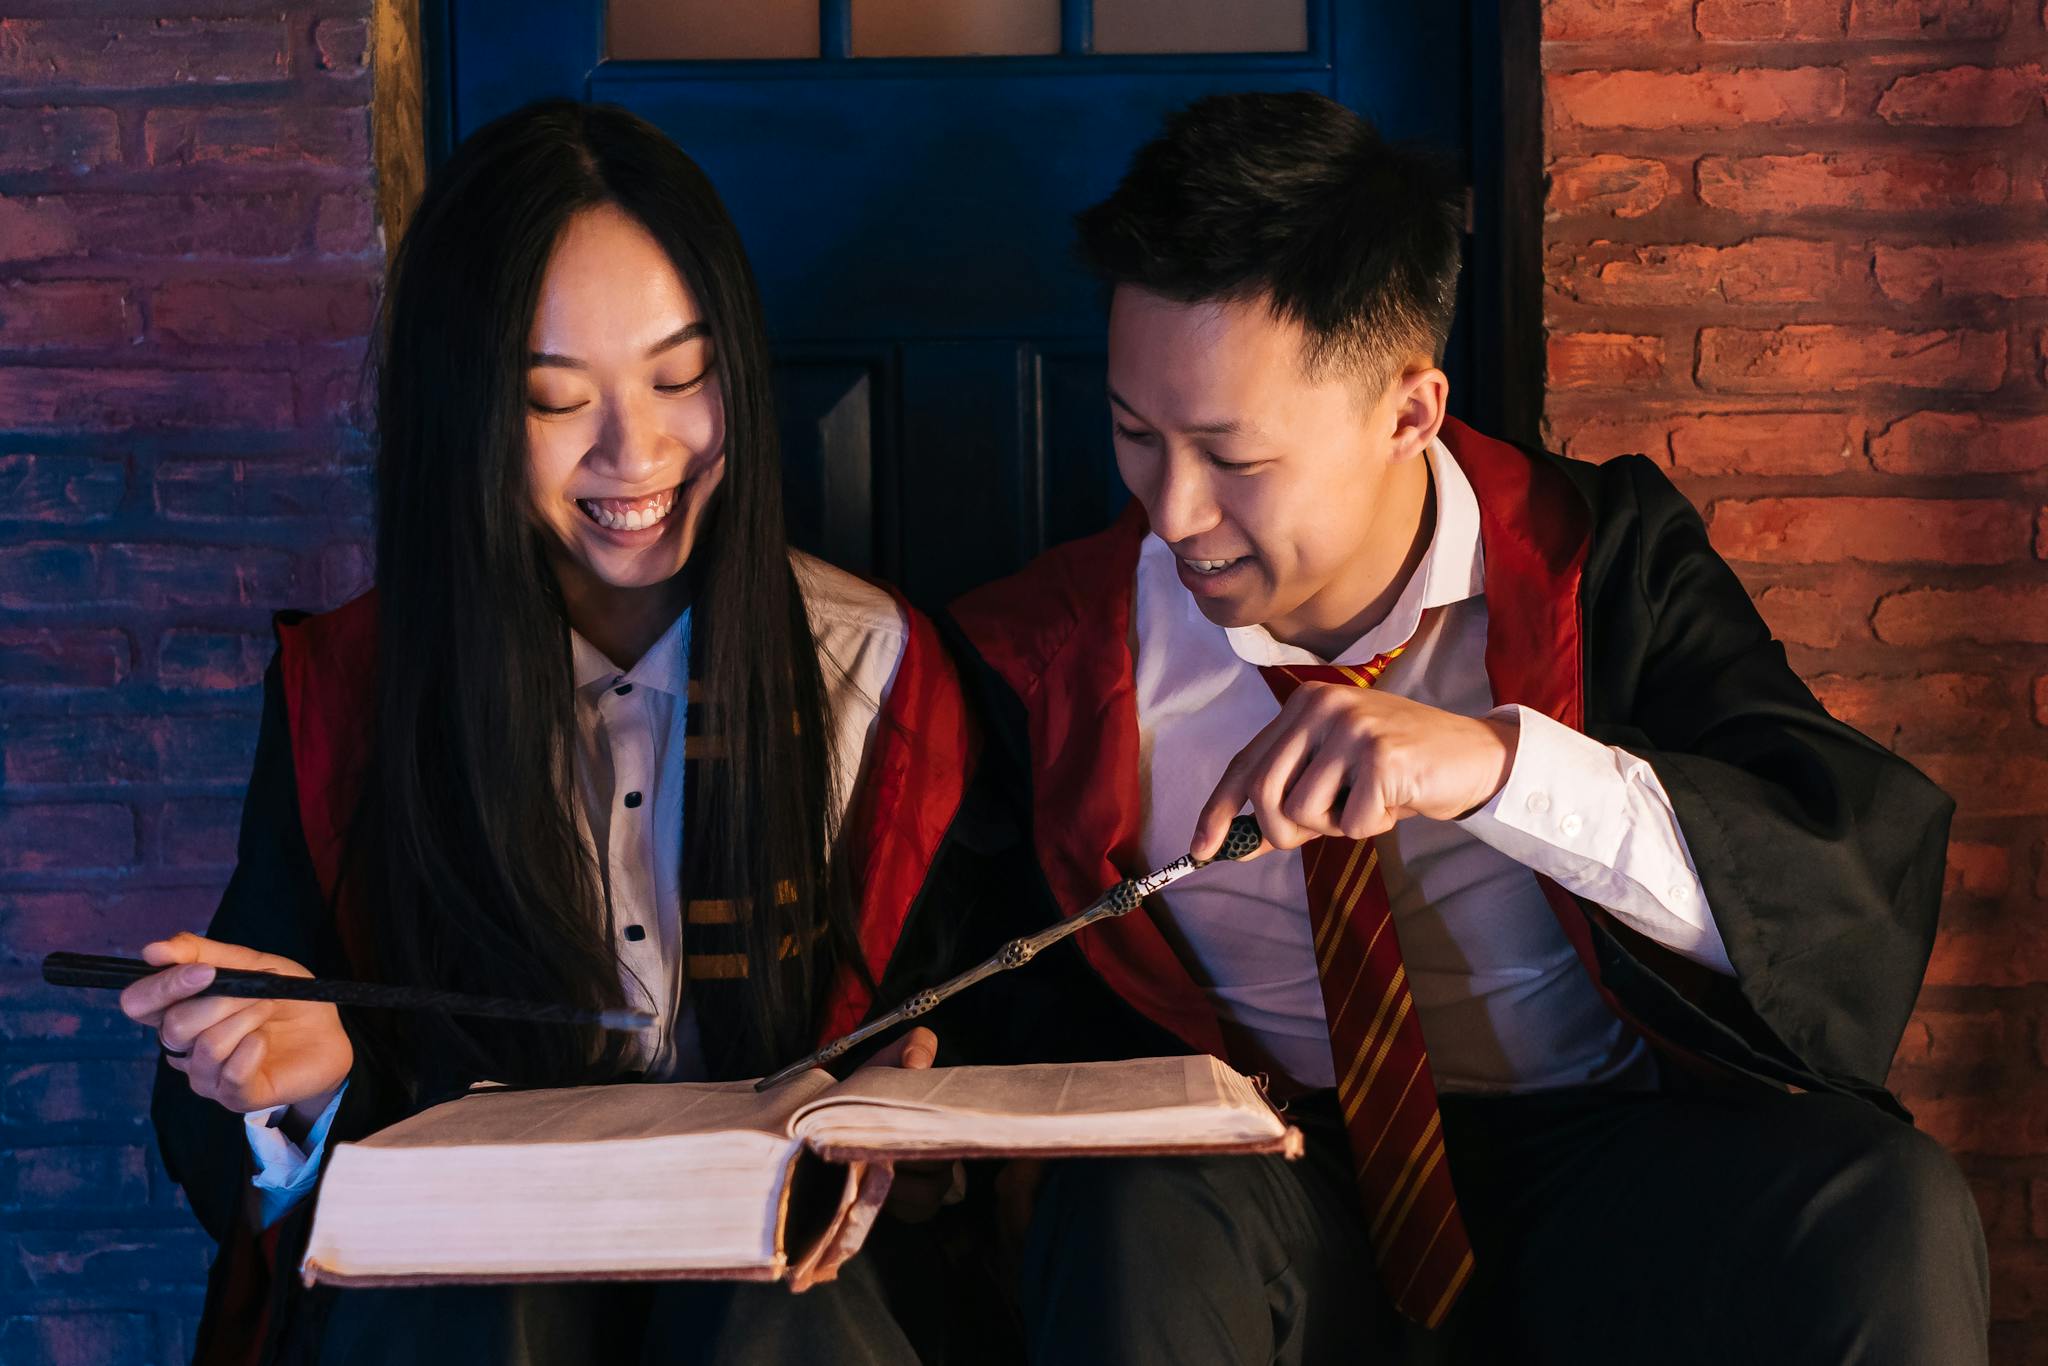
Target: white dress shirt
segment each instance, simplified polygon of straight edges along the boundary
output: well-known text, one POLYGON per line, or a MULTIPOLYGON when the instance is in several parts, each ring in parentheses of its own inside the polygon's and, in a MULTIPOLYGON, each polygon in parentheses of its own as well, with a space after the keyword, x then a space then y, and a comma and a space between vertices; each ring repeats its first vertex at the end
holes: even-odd
MULTIPOLYGON (((1375 842, 1437 1088, 1445 1092, 1521 1091, 1651 1077, 1647 1048, 1606 1008, 1532 874, 1545 874, 1653 939, 1717 971, 1733 973, 1667 794, 1647 764, 1524 707, 1495 707, 1484 665, 1487 615, 1477 499, 1447 448, 1435 441, 1429 451, 1437 517, 1430 545, 1390 614, 1331 662, 1357 664, 1410 641, 1376 687, 1461 715, 1513 717, 1520 737, 1508 781, 1493 799, 1461 821, 1405 819, 1375 842)), ((1186 853, 1199 812, 1231 758, 1279 713, 1257 666, 1327 662, 1276 640, 1261 627, 1226 629, 1209 623, 1178 579, 1174 555, 1155 535, 1145 538, 1136 573, 1134 652, 1147 867, 1186 853)), ((1285 851, 1210 869, 1163 894, 1163 928, 1247 1059, 1305 1088, 1334 1084, 1299 851, 1285 851)))
MULTIPOLYGON (((622 670, 578 633, 571 634, 576 723, 576 806, 580 832, 602 889, 602 899, 629 1006, 651 1010, 659 1022, 636 1039, 634 1056, 649 1075, 670 1080, 701 1078, 705 1072, 695 1016, 685 997, 681 869, 691 614, 685 611, 631 669, 622 670)), ((888 593, 810 556, 795 554, 791 558, 813 631, 834 728, 831 816, 836 826, 860 780, 864 757, 908 640, 908 624, 888 593)), ((308 1135, 304 1152, 273 1126, 281 1106, 245 1115, 266 1226, 313 1186, 327 1133, 340 1102, 339 1093, 308 1135)))

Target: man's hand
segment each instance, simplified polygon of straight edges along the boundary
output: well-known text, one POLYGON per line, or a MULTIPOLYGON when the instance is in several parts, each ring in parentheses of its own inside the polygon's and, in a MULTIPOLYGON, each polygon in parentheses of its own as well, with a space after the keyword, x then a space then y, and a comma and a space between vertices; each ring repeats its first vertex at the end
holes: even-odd
POLYGON ((1270 846, 1294 849, 1321 835, 1364 838, 1381 834, 1409 815, 1453 820, 1485 804, 1507 783, 1520 731, 1512 721, 1464 717, 1391 694, 1342 684, 1306 683, 1294 690, 1276 718, 1232 760, 1199 816, 1191 849, 1198 858, 1214 857, 1232 820, 1249 801, 1270 846))
MULTIPOLYGON (((904 1222, 917 1223, 931 1218, 945 1202, 960 1176, 960 1164, 956 1162, 898 1163, 883 1209, 904 1222)), ((881 1066, 923 1069, 931 1067, 936 1056, 937 1038, 931 1029, 920 1026, 909 1030, 903 1037, 879 1052, 858 1070, 881 1066)))

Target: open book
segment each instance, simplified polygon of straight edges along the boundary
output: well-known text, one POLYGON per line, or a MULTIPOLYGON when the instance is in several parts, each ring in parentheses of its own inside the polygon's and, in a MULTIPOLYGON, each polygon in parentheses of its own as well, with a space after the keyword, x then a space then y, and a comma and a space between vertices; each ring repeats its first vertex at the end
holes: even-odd
POLYGON ((550 1090, 477 1090, 331 1153, 301 1270, 307 1283, 397 1284, 577 1279, 727 1278, 789 1281, 795 1290, 829 1278, 857 1251, 886 1194, 894 1162, 965 1157, 1250 1153, 1301 1154, 1301 1134, 1283 1122, 1253 1083, 1208 1055, 1097 1063, 915 1070, 869 1067, 842 1081, 816 1070, 761 1094, 750 1083, 630 1084, 550 1090))

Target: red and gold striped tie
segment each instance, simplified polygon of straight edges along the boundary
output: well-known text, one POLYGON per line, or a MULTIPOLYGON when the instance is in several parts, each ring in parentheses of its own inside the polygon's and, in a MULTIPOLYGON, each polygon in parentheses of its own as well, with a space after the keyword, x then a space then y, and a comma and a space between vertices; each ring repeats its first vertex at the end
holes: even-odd
MULTIPOLYGON (((1472 1272, 1473 1259, 1448 1169, 1437 1097, 1373 840, 1319 836, 1300 850, 1338 1092, 1354 1157, 1356 1176, 1383 1284, 1401 1314, 1432 1329, 1439 1325, 1472 1272)), ((1302 682, 1371 687, 1404 646, 1356 666, 1285 666, 1260 669, 1282 704, 1302 682)))

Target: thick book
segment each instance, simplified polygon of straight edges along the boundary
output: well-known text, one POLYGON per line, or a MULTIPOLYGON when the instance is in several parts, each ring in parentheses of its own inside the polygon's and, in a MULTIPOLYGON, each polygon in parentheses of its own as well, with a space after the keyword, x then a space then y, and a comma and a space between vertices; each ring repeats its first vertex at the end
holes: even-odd
POLYGON ((1258 1085, 1207 1055, 1112 1062, 913 1070, 869 1067, 842 1081, 815 1070, 761 1094, 749 1082, 630 1084, 547 1090, 479 1089, 333 1152, 322 1181, 301 1271, 307 1284, 396 1285, 586 1279, 784 1279, 797 1291, 830 1278, 859 1247, 883 1201, 895 1162, 960 1158, 1301 1153, 1302 1137, 1270 1106, 1258 1085))

